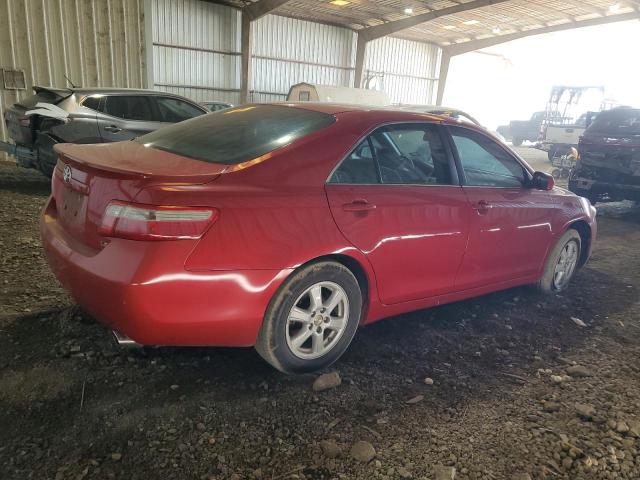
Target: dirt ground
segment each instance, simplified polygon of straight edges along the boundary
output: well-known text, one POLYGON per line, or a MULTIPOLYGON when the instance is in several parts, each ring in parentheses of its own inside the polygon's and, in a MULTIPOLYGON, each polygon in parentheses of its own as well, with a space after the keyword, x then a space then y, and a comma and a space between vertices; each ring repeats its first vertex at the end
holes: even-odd
POLYGON ((599 207, 599 236, 594 257, 565 294, 546 297, 529 288, 519 288, 455 304, 392 318, 360 330, 346 355, 330 370, 340 372, 342 385, 316 394, 311 387, 316 375, 284 376, 266 365, 252 349, 182 349, 170 348, 121 351, 114 346, 107 330, 77 308, 64 294, 47 268, 40 249, 37 230, 38 213, 48 194, 48 180, 6 162, 0 164, 0 433, 0 479, 334 479, 510 479, 640 479, 640 227, 640 209, 625 203, 599 207), (351 449, 358 440, 371 443, 376 456, 368 462, 356 460, 351 449))

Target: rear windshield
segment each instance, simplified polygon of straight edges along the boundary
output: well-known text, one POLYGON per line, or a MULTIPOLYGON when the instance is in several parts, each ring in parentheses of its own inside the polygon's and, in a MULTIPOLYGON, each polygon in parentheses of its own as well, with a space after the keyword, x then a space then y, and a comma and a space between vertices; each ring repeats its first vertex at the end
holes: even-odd
POLYGON ((603 134, 608 135, 640 135, 640 109, 616 109, 599 113, 588 129, 589 133, 603 134))
POLYGON ((149 134, 140 137, 135 140, 147 146, 211 163, 236 164, 254 159, 330 125, 336 120, 333 116, 304 109, 272 105, 251 105, 205 115, 157 130, 149 134))

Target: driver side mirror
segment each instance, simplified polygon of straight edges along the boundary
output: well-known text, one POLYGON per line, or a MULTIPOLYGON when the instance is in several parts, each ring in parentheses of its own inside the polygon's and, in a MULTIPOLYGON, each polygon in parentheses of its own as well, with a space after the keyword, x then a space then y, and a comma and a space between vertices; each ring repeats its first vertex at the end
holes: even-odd
POLYGON ((531 182, 531 186, 536 189, 547 191, 554 189, 555 183, 554 178, 550 175, 544 172, 536 171, 533 175, 533 177, 531 182))

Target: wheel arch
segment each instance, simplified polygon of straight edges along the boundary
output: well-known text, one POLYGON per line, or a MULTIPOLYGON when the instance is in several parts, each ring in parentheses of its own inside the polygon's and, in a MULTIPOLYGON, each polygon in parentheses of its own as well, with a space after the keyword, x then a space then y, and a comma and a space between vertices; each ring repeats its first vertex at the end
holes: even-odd
POLYGON ((357 281, 361 291, 363 299, 362 304, 362 312, 360 320, 361 325, 366 320, 370 307, 371 300, 375 295, 375 280, 373 271, 368 270, 363 263, 367 259, 358 259, 353 256, 341 253, 342 254, 328 254, 319 256, 309 260, 299 265, 289 273, 288 277, 300 269, 315 263, 326 261, 332 261, 341 264, 353 274, 357 281))
POLYGON ((587 261, 589 252, 591 247, 590 242, 591 244, 592 233, 591 226, 584 220, 580 219, 573 222, 569 224, 567 229, 572 229, 577 231, 580 236, 582 247, 580 252, 580 256, 579 260, 578 267, 581 267, 585 265, 587 261))

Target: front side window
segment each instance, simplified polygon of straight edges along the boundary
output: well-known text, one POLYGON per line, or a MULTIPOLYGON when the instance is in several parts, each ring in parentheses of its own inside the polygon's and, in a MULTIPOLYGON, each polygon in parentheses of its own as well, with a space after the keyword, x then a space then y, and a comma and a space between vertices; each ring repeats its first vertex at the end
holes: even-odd
POLYGON ((89 96, 91 97, 86 97, 82 102, 82 106, 97 111, 101 111, 101 106, 100 106, 102 98, 102 96, 89 96))
POLYGON ((187 102, 175 98, 167 97, 158 97, 153 99, 157 105, 159 117, 157 121, 169 123, 177 123, 203 114, 202 110, 187 102))
POLYGON ((105 98, 105 113, 111 116, 128 120, 143 121, 154 121, 154 117, 152 114, 151 105, 148 96, 110 95, 105 98))
POLYGON ((452 181, 450 163, 437 127, 427 124, 405 124, 387 126, 379 129, 371 135, 374 148, 374 154, 379 166, 382 183, 393 184, 413 184, 450 185, 452 181))
POLYGON ((208 104, 205 104, 207 109, 212 112, 215 112, 227 109, 232 107, 234 106, 230 104, 220 103, 212 103, 208 104))
POLYGON ((459 127, 449 127, 460 161, 465 177, 465 185, 510 188, 518 188, 524 185, 527 177, 524 168, 515 158, 510 155, 495 141, 477 132, 459 127))
POLYGON ((169 126, 137 138, 135 141, 149 147, 211 163, 230 164, 239 164, 259 157, 331 125, 335 122, 335 116, 301 108, 273 105, 250 105, 230 109, 214 114, 204 115, 169 126))

